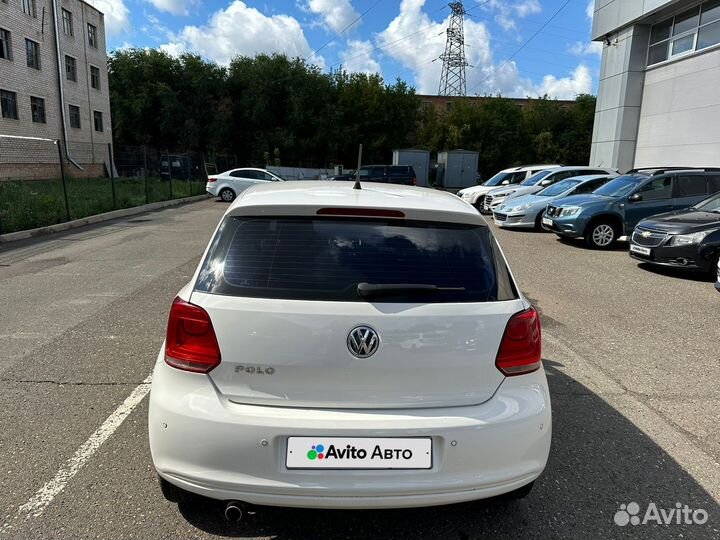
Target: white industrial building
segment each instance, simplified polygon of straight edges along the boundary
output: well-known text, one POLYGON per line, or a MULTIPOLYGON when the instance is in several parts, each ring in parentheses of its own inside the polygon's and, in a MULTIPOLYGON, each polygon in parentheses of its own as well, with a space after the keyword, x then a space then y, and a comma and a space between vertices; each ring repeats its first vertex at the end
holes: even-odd
POLYGON ((590 165, 618 167, 622 171, 635 167, 666 166, 720 166, 720 0, 596 0, 592 34, 593 40, 603 42, 602 59, 590 165))

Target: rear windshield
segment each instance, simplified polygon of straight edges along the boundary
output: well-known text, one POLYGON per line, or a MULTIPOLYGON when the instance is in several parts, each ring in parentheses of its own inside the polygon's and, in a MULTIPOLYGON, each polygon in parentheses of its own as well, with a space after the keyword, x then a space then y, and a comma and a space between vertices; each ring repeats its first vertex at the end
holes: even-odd
POLYGON ((452 302, 482 302, 512 300, 518 296, 498 248, 486 226, 443 224, 428 222, 366 219, 276 217, 225 217, 214 240, 196 283, 196 291, 233 296, 330 301, 368 301, 358 295, 358 284, 388 285, 407 284, 433 285, 446 290, 405 292, 376 298, 376 302, 429 303, 452 302))

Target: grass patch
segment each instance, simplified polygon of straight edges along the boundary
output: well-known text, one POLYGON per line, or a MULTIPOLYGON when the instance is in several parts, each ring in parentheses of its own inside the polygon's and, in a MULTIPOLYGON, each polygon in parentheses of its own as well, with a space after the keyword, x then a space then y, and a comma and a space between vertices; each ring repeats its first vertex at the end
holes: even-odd
MULTIPOLYGON (((148 179, 147 186, 143 178, 115 178, 115 198, 111 180, 107 178, 93 178, 91 179, 67 179, 68 204, 71 220, 111 211, 117 209, 129 208, 149 203, 181 198, 205 193, 205 181, 174 180, 171 182, 157 178, 148 179)), ((0 234, 47 226, 67 221, 68 217, 65 202, 63 186, 60 179, 38 180, 0 182, 0 234)))

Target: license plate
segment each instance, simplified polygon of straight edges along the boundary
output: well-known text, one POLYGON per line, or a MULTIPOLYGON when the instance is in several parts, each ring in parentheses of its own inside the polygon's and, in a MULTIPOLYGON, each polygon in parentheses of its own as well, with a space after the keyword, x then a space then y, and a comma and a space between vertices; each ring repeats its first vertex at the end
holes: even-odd
POLYGON ((649 248, 644 247, 631 244, 630 249, 631 252, 639 254, 646 256, 650 256, 651 254, 651 249, 649 248))
POLYGON ((555 222, 551 219, 547 218, 542 218, 542 224, 548 226, 552 227, 554 223, 555 222))
POLYGON ((432 438, 344 438, 320 436, 316 437, 288 437, 285 466, 289 469, 430 469, 432 465, 432 438))

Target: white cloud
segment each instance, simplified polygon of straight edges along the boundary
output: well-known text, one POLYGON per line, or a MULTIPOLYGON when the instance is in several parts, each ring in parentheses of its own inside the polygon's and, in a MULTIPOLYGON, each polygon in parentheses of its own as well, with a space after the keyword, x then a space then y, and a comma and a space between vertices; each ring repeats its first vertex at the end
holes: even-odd
POLYGON ((490 0, 485 9, 493 10, 497 12, 496 21, 504 31, 517 30, 517 24, 516 19, 521 19, 542 12, 542 7, 539 0, 522 0, 514 2, 509 2, 506 0, 490 0))
POLYGON ((159 49, 164 52, 174 57, 178 57, 187 52, 183 43, 169 43, 167 44, 160 45, 159 49))
POLYGON ((546 75, 541 84, 536 87, 537 95, 546 95, 563 99, 573 99, 579 94, 586 94, 591 92, 593 82, 591 72, 587 66, 581 64, 567 77, 557 79, 554 75, 546 75))
POLYGON ((353 40, 348 40, 348 48, 340 53, 340 57, 343 69, 350 72, 359 72, 373 74, 382 72, 381 67, 376 58, 374 58, 372 52, 374 48, 373 44, 369 41, 353 40))
POLYGON ((185 16, 189 15, 189 8, 197 4, 197 0, 146 0, 160 11, 170 13, 179 16, 185 16))
POLYGON ((352 6, 349 0, 309 0, 307 4, 306 9, 312 13, 320 16, 325 24, 336 33, 341 32, 356 19, 360 16, 352 6))
MULTIPOLYGON (((204 26, 185 26, 170 43, 163 45, 165 51, 172 52, 183 50, 199 54, 226 66, 235 56, 242 55, 253 56, 260 53, 270 53, 281 52, 290 57, 308 57, 312 52, 299 21, 289 15, 278 15, 266 16, 256 9, 248 6, 241 0, 234 0, 228 7, 213 14, 204 26)), ((319 57, 309 59, 322 67, 324 61, 319 57)))
POLYGON ((572 54, 577 56, 592 55, 598 55, 598 56, 602 54, 603 46, 601 42, 587 42, 577 41, 567 49, 572 54))
POLYGON ((95 0, 90 3, 103 13, 105 18, 105 29, 109 37, 116 37, 128 32, 130 28, 129 11, 123 0, 95 0))
MULTIPOLYGON (((569 52, 577 56, 592 55, 602 55, 603 46, 601 42, 593 42, 591 41, 587 42, 577 41, 567 49, 569 52)), ((586 7, 586 15, 589 20, 590 26, 592 26, 592 22, 594 15, 594 0, 590 0, 586 7)))
MULTIPOLYGON (((465 21, 466 57, 471 66, 467 68, 467 94, 499 94, 515 97, 538 97, 546 94, 553 98, 572 99, 578 94, 592 92, 592 77, 589 69, 582 63, 564 78, 548 75, 537 85, 529 79, 522 77, 515 62, 509 62, 499 69, 501 62, 495 63, 491 49, 491 36, 485 24, 470 19, 465 21)), ((399 15, 377 37, 378 46, 389 44, 382 52, 413 72, 418 92, 422 94, 437 94, 443 62, 436 60, 442 53, 445 45, 447 21, 433 22, 423 10, 426 0, 402 0, 399 15), (393 44, 392 42, 419 31, 423 31, 418 36, 393 44)))
MULTIPOLYGON (((438 92, 442 63, 438 58, 445 49, 447 21, 434 23, 422 9, 426 0, 403 0, 397 17, 377 37, 377 41, 380 46, 387 46, 383 53, 397 61, 415 74, 415 83, 420 93, 433 94, 438 92), (416 33, 419 29, 423 32, 398 43, 392 43, 402 37, 416 33)), ((465 32, 466 52, 469 63, 475 66, 488 66, 491 62, 491 55, 489 45, 490 36, 484 23, 476 22, 470 19, 465 21, 465 32)), ((467 85, 470 87, 470 78, 467 85)))

